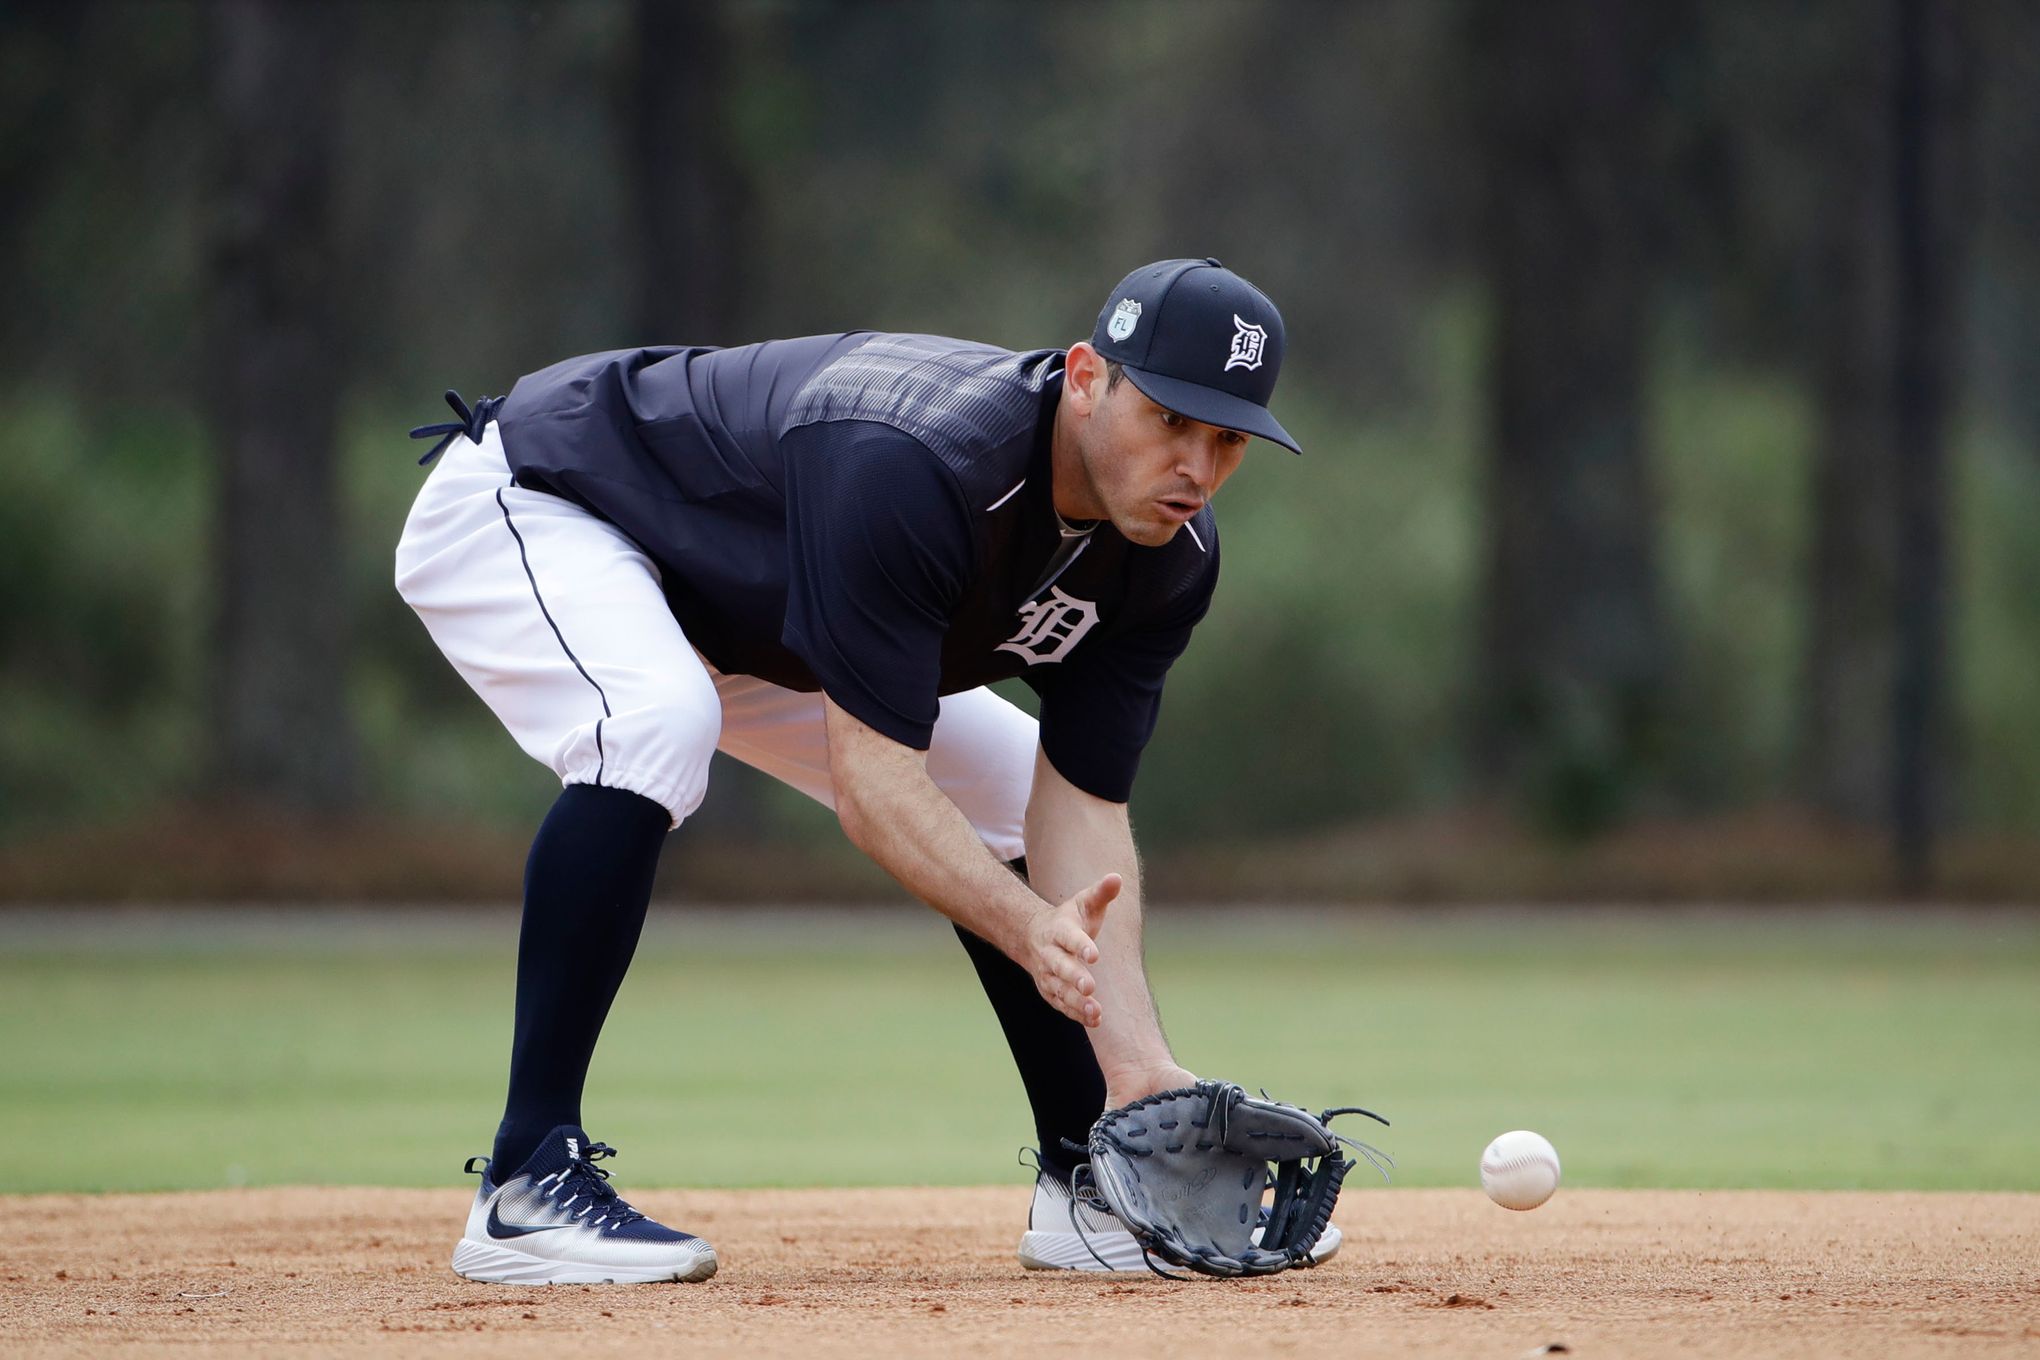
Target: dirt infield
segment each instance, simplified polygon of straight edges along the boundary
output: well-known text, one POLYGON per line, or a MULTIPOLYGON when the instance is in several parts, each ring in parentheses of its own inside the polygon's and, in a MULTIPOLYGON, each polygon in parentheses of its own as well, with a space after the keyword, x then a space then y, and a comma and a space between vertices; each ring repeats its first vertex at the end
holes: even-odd
POLYGON ((1565 1192, 1539 1212, 1510 1215, 1470 1191, 1354 1190, 1340 1209, 1346 1249, 1327 1267, 1264 1281, 1172 1283, 1145 1275, 1045 1275, 1021 1271, 1012 1255, 1028 1193, 1011 1189, 642 1193, 640 1207, 711 1237, 723 1256, 723 1271, 706 1285, 530 1288, 466 1284, 445 1267, 467 1200, 459 1191, 297 1189, 144 1196, 0 1198, 0 1355, 335 1354, 542 1356, 641 1353, 954 1356, 1218 1352, 1482 1357, 1509 1360, 1561 1345, 1577 1357, 2040 1355, 2040 1195, 1565 1192))

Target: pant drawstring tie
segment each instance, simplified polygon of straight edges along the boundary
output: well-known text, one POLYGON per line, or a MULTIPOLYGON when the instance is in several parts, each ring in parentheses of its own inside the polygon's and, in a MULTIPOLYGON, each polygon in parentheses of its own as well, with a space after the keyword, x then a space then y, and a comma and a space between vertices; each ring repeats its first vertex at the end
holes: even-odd
POLYGON ((504 401, 504 397, 483 397, 471 410, 455 390, 449 389, 443 395, 459 420, 422 426, 411 429, 408 436, 414 440, 438 437, 438 442, 417 461, 420 466, 429 465, 442 454, 456 436, 464 436, 477 444, 481 443, 486 425, 493 420, 504 401))

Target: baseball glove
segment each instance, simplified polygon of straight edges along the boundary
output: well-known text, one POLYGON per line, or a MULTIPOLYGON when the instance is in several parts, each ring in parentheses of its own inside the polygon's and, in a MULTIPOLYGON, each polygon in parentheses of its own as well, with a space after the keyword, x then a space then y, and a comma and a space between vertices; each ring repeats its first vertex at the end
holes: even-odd
POLYGON ((1164 1275, 1154 1258, 1216 1278, 1268 1274, 1315 1264, 1310 1253, 1329 1222, 1343 1179, 1355 1162, 1342 1155, 1341 1144, 1352 1147, 1386 1176, 1386 1154, 1336 1134, 1327 1125, 1338 1114, 1361 1114, 1387 1125, 1387 1120, 1354 1106, 1312 1114, 1298 1107, 1249 1096, 1236 1084, 1206 1080, 1193 1086, 1162 1092, 1105 1113, 1093 1126, 1088 1145, 1089 1162, 1075 1177, 1080 1192, 1103 1202, 1147 1251, 1149 1267, 1164 1275), (1262 1196, 1272 1186, 1273 1196, 1264 1213, 1262 1196))

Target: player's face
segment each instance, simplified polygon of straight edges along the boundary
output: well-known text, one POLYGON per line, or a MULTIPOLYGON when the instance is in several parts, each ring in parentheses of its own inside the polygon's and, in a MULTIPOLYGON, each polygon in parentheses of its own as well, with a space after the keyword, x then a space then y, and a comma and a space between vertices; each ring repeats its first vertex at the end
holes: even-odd
POLYGON ((1239 466, 1250 438, 1243 433, 1188 419, 1153 402, 1124 377, 1094 407, 1084 456, 1093 490, 1115 528, 1130 541, 1150 547, 1165 544, 1207 503, 1239 466))

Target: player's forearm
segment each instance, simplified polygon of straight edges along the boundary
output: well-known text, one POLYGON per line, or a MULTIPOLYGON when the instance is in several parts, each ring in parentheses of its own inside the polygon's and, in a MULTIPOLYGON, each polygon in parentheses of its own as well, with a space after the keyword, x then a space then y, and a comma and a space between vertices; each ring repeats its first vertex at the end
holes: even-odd
POLYGON ((1171 1054, 1145 972, 1142 893, 1137 852, 1125 806, 1096 799, 1066 784, 1044 757, 1038 757, 1026 828, 1029 878, 1036 892, 1053 902, 1068 896, 1107 873, 1118 873, 1124 882, 1097 938, 1100 958, 1091 968, 1103 1016, 1090 1035, 1115 1105, 1179 1083, 1182 1073, 1171 1054))
MULTIPOLYGON (((917 753, 879 739, 867 740, 852 758, 832 762, 839 820, 851 841, 923 902, 995 945, 1010 957, 1020 956, 1028 922, 1045 905, 1026 884, 994 858, 963 814, 929 777, 917 753)), ((832 744, 865 737, 831 726, 832 744)))
POLYGON ((1107 915, 1097 940, 1099 959, 1091 968, 1102 1018, 1089 1034, 1114 1105, 1181 1083, 1174 1075, 1150 1081, 1153 1076, 1178 1072, 1145 974, 1142 906, 1136 859, 1129 837, 1123 856, 1098 846, 1063 857, 1051 850, 1041 856, 1051 867, 1043 875, 1031 842, 1027 868, 1043 896, 1065 895, 1106 872, 1121 872, 1125 883, 1107 915))
POLYGON ((864 779, 847 796, 838 788, 839 816, 849 839, 919 899, 1012 956, 1019 954, 1027 922, 1044 905, 1022 880, 995 859, 963 815, 922 770, 918 778, 864 779))

